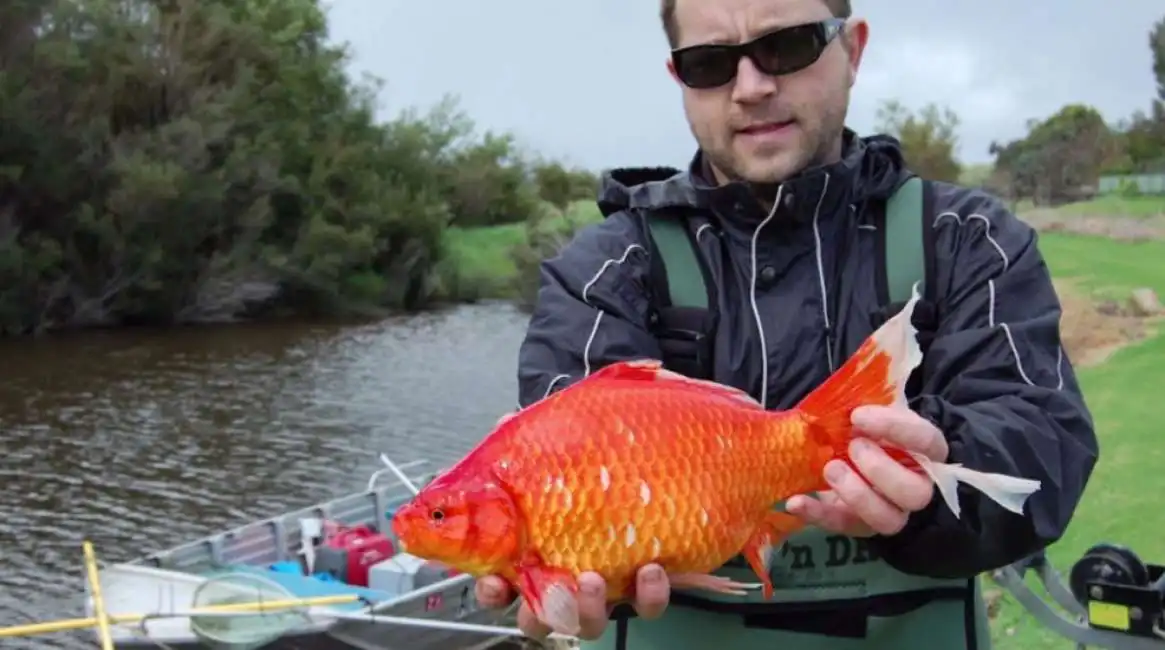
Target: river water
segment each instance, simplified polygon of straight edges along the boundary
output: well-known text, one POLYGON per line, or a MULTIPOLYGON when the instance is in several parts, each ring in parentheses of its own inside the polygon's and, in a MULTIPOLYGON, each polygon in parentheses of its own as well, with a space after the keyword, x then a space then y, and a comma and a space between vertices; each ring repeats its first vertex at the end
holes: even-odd
MULTIPOLYGON (((82 540, 91 539, 102 562, 122 561, 220 530, 362 488, 382 451, 401 462, 421 458, 444 463, 467 451, 516 400, 516 355, 527 317, 507 305, 481 304, 358 326, 298 324, 243 325, 156 331, 93 332, 46 340, 5 342, 0 352, 0 626, 83 614, 82 540)), ((81 636, 39 636, 33 645, 5 640, 3 647, 92 648, 81 636)))

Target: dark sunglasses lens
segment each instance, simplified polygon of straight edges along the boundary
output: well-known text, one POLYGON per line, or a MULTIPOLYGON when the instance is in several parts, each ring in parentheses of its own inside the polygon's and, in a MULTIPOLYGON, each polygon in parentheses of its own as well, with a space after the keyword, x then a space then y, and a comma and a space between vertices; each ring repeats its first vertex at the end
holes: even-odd
POLYGON ((755 63, 761 71, 771 75, 787 74, 808 67, 819 58, 826 44, 820 29, 817 25, 803 25, 778 31, 761 38, 754 43, 753 54, 755 63))
POLYGON ((697 47, 692 49, 677 51, 673 57, 673 62, 677 75, 685 85, 695 88, 711 88, 726 84, 735 76, 738 60, 731 49, 716 47, 697 47))

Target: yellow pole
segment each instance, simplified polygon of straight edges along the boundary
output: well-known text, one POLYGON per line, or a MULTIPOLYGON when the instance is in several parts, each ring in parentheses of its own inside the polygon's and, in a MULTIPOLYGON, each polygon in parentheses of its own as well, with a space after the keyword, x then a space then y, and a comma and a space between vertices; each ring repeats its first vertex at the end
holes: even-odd
POLYGON ((84 561, 88 576, 88 580, 92 595, 94 612, 101 639, 102 650, 115 650, 110 629, 100 584, 99 574, 93 547, 90 541, 84 540, 83 545, 84 561))
MULTIPOLYGON (((273 610, 352 603, 359 600, 360 596, 353 594, 339 595, 299 599, 278 600, 210 606, 183 611, 180 616, 191 616, 204 613, 235 612, 244 612, 253 611, 257 613, 273 610)), ((91 628, 101 624, 97 617, 88 617, 44 622, 0 628, 0 638, 21 637, 91 628)), ((145 614, 106 615, 106 622, 116 625, 139 623, 147 618, 168 615, 164 612, 145 614)))

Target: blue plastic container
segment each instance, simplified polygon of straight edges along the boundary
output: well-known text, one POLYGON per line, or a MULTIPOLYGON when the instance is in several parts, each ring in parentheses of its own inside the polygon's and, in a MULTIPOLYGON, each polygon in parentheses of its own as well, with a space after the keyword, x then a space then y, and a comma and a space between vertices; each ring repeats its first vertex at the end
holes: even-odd
POLYGON ((269 566, 269 569, 274 572, 281 573, 299 575, 303 575, 303 570, 301 564, 296 561, 285 561, 275 563, 269 566))

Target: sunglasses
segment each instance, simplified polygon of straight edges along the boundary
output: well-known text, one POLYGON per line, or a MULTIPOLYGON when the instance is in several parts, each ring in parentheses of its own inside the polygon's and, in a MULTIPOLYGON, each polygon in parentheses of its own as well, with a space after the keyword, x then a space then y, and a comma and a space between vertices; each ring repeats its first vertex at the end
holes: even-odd
POLYGON ((759 71, 771 76, 785 75, 804 69, 818 60, 825 49, 843 29, 845 22, 844 18, 831 18, 820 21, 777 29, 748 42, 739 44, 702 44, 672 50, 671 57, 677 76, 684 85, 696 89, 707 89, 725 85, 735 79, 741 57, 747 56, 759 71))

